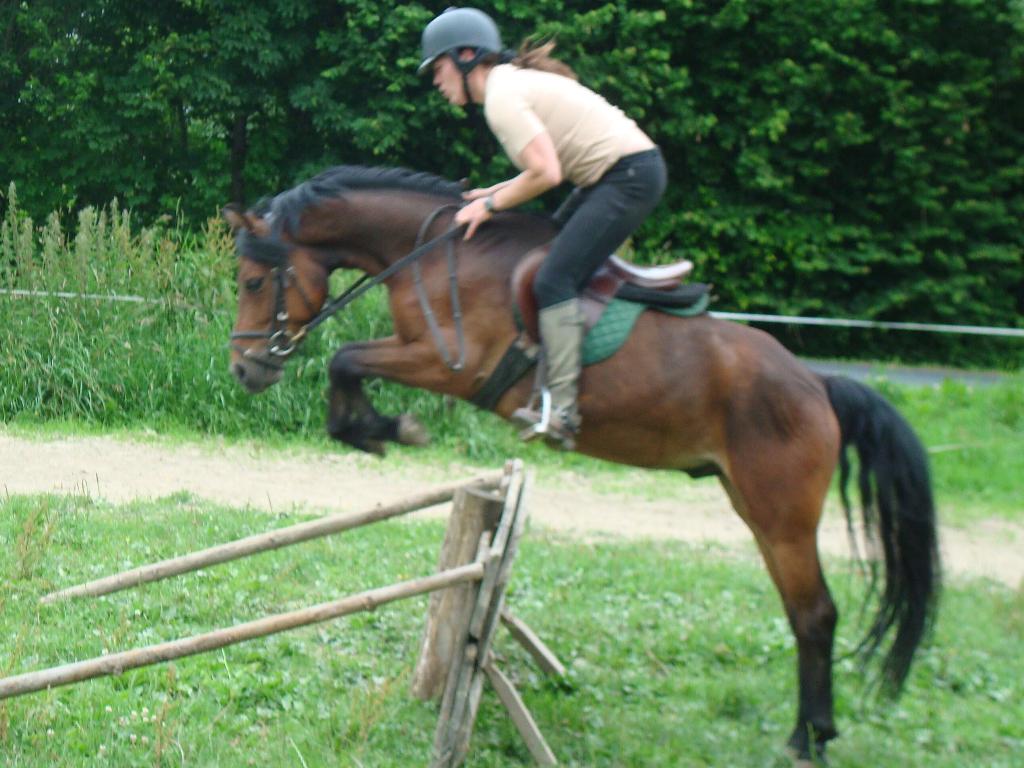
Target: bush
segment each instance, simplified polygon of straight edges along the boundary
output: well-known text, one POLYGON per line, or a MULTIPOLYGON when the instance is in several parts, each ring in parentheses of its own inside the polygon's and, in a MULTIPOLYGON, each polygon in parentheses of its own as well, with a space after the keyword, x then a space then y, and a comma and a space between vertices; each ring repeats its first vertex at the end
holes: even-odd
MULTIPOLYGON (((664 147, 672 183, 662 206, 634 239, 636 259, 649 263, 691 257, 701 279, 714 283, 720 309, 1020 327, 1024 301, 1024 133, 1024 23, 1019 0, 912 0, 895 4, 869 0, 787 4, 773 0, 719 0, 594 4, 548 0, 527 4, 497 1, 492 8, 510 45, 529 34, 557 38, 560 55, 593 87, 630 113, 664 147)), ((298 0, 242 10, 221 0, 140 18, 133 3, 109 2, 103 15, 70 13, 52 0, 0 10, 10 21, 12 43, 0 55, 0 145, 23 149, 0 155, 0 181, 15 179, 36 219, 52 210, 102 205, 117 196, 150 221, 178 202, 191 226, 199 226, 220 202, 249 190, 249 198, 286 188, 322 167, 342 163, 401 165, 485 183, 513 172, 479 118, 447 105, 416 72, 419 32, 434 12, 417 4, 298 0), (144 150, 129 152, 122 139, 129 136, 144 150)), ((821 335, 801 332, 782 339, 804 353, 1020 366, 1020 345, 957 338, 859 333, 821 335)))

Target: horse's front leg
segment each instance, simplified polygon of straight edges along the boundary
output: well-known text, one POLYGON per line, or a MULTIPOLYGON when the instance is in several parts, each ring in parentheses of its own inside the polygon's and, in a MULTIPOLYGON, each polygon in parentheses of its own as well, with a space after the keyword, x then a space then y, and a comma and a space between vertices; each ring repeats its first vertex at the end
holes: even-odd
POLYGON ((367 378, 381 378, 415 386, 423 386, 425 376, 437 368, 437 354, 432 349, 418 343, 406 344, 395 337, 385 339, 347 344, 336 352, 329 367, 330 387, 327 426, 330 436, 363 451, 384 455, 387 441, 408 445, 423 445, 429 442, 429 435, 417 418, 408 413, 393 417, 382 415, 373 406, 363 391, 363 381, 367 378))

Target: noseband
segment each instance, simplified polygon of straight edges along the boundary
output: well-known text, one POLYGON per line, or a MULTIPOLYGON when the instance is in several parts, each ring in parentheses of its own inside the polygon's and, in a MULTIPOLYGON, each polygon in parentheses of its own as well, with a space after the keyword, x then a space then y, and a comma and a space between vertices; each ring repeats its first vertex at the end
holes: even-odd
MULTIPOLYGON (((441 235, 426 242, 420 242, 441 212, 460 206, 446 205, 435 210, 424 222, 420 229, 414 250, 372 277, 364 274, 338 296, 327 302, 317 315, 293 334, 287 328, 288 319, 285 291, 293 282, 308 309, 313 310, 312 303, 302 288, 290 259, 291 253, 300 246, 282 239, 278 230, 264 237, 242 229, 236 236, 236 248, 239 254, 270 267, 275 291, 273 317, 268 331, 231 332, 230 346, 245 358, 267 368, 281 370, 285 359, 292 354, 308 333, 375 286, 380 284, 409 265, 415 265, 414 280, 418 297, 432 334, 444 361, 453 370, 461 370, 465 359, 465 347, 455 273, 453 240, 465 228, 452 226, 441 235), (452 300, 453 315, 456 325, 459 358, 453 365, 424 292, 418 260, 443 243, 448 243, 448 263, 452 300), (259 354, 234 342, 242 339, 265 339, 267 343, 264 353, 259 354)), ((306 250, 316 251, 320 249, 302 246, 306 250)))

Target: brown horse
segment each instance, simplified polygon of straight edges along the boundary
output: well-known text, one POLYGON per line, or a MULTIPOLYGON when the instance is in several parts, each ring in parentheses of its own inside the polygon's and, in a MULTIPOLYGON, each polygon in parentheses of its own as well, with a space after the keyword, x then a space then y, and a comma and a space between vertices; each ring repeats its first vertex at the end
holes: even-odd
MULTIPOLYGON (((926 454, 909 425, 886 401, 865 386, 846 379, 816 376, 766 333, 703 314, 689 319, 645 310, 624 345, 609 358, 586 368, 581 378, 579 452, 622 464, 717 475, 737 512, 753 532, 797 640, 799 693, 796 726, 788 742, 801 760, 823 759, 826 742, 838 735, 833 721, 832 656, 837 613, 820 568, 816 534, 829 484, 838 462, 843 503, 849 520, 847 444, 857 447, 865 533, 882 548, 885 573, 876 616, 861 647, 867 658, 889 640, 882 669, 887 690, 898 694, 933 616, 939 583, 935 517, 926 454)), ((331 359, 328 428, 332 436, 363 450, 381 451, 385 442, 423 443, 426 433, 413 416, 388 417, 378 414, 361 390, 364 378, 381 378, 466 399, 478 394, 518 335, 510 281, 524 255, 550 241, 557 230, 550 220, 517 212, 501 212, 469 241, 453 240, 454 260, 441 245, 418 257, 429 313, 417 299, 415 269, 394 267, 424 237, 433 237, 449 228, 452 214, 447 210, 427 221, 440 206, 458 205, 460 187, 435 177, 396 170, 343 167, 325 172, 250 212, 224 211, 239 239, 239 308, 232 344, 231 371, 250 392, 259 392, 279 380, 283 364, 327 301, 328 275, 339 268, 384 278, 394 327, 389 338, 346 344, 331 359), (454 264, 459 301, 451 291, 448 264, 454 264), (461 346, 463 364, 445 364, 461 346), (462 324, 455 322, 453 306, 461 306, 462 324)), ((531 398, 532 376, 522 376, 496 400, 493 410, 505 418, 531 398)))

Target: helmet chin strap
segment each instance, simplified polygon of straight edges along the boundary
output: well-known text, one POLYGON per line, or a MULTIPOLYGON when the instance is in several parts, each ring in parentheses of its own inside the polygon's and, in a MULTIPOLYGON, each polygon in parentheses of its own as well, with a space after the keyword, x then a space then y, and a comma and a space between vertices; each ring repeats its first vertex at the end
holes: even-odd
POLYGON ((475 105, 470 90, 468 78, 470 73, 481 61, 487 55, 488 51, 476 51, 472 59, 460 61, 457 50, 451 50, 448 55, 462 74, 462 81, 466 106, 469 109, 474 109, 475 105))
MULTIPOLYGON (((471 71, 488 55, 496 52, 484 50, 476 50, 473 57, 468 60, 459 60, 459 49, 448 50, 448 55, 461 73, 466 107, 470 109, 475 109, 475 103, 472 98, 469 86, 468 77, 471 71)), ((497 53, 499 63, 507 63, 515 59, 515 52, 505 49, 497 53)))

